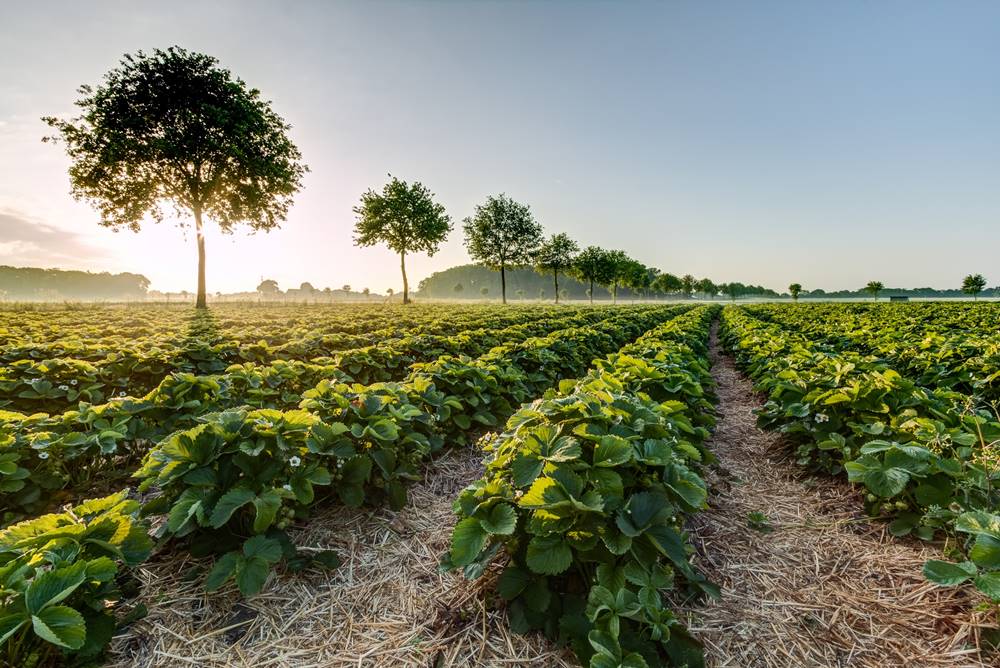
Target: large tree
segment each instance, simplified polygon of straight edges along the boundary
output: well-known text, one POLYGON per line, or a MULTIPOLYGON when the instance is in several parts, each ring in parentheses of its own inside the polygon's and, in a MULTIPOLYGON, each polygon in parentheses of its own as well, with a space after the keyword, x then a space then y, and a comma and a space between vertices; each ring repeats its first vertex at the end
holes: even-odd
POLYGON ((419 182, 415 182, 411 185, 390 175, 390 181, 384 185, 381 193, 370 190, 362 195, 361 204, 353 209, 357 217, 354 243, 359 246, 371 246, 382 242, 399 255, 403 282, 403 304, 410 303, 405 261, 407 253, 424 252, 431 256, 436 253, 441 242, 445 240, 452 227, 451 221, 442 205, 434 201, 434 194, 419 182))
POLYGON ((490 196, 484 204, 477 205, 474 215, 464 220, 465 244, 472 260, 500 272, 502 302, 506 305, 506 268, 529 265, 535 253, 543 241, 542 226, 535 221, 528 205, 519 203, 504 194, 490 196))
POLYGON ((801 292, 803 288, 801 284, 797 283, 790 284, 788 289, 793 301, 797 301, 801 292))
POLYGON ((973 295, 976 300, 978 299, 978 294, 984 290, 986 286, 986 280, 982 274, 970 274, 963 279, 962 288, 961 288, 964 293, 973 295))
POLYGON ((681 283, 682 285, 681 290, 686 298, 690 298, 692 294, 697 286, 697 282, 693 275, 687 274, 681 278, 681 283))
POLYGON ((559 303, 559 272, 565 273, 572 265, 576 255, 580 251, 577 243, 564 233, 553 235, 541 245, 535 254, 534 260, 536 270, 540 273, 552 273, 554 284, 555 303, 559 303))
POLYGON ((198 254, 198 286, 196 306, 206 307, 204 220, 211 219, 227 234, 240 222, 255 230, 272 230, 284 220, 307 167, 301 163, 301 154, 286 132, 291 128, 272 108, 269 101, 221 66, 215 58, 176 47, 125 56, 97 87, 81 86, 77 105, 83 112, 72 119, 43 118, 58 134, 45 140, 62 140, 72 161, 69 171, 73 196, 90 202, 101 213, 101 225, 138 232, 144 219, 162 222, 164 205, 171 205, 179 215, 190 213, 194 221, 198 254))

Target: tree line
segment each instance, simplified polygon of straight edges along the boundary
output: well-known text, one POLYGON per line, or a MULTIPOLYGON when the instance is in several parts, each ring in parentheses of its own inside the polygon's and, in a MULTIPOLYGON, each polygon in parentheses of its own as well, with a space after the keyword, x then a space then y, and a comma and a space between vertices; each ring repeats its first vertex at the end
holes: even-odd
MULTIPOLYGON (((291 128, 260 93, 206 55, 173 47, 126 55, 98 86, 80 86, 79 115, 68 119, 49 117, 43 119, 55 132, 43 141, 63 142, 71 161, 69 172, 72 194, 97 208, 104 226, 138 232, 147 218, 160 223, 165 206, 191 214, 198 251, 197 307, 206 307, 204 223, 210 218, 226 233, 243 223, 255 231, 275 229, 284 219, 308 169, 287 131, 291 128)), ((569 277, 585 284, 591 301, 597 288, 606 288, 616 302, 620 288, 641 295, 709 295, 778 297, 777 292, 736 282, 721 284, 687 275, 677 276, 640 263, 619 250, 580 245, 565 234, 544 235, 529 206, 502 194, 489 196, 462 221, 466 247, 473 261, 500 273, 500 297, 506 304, 508 271, 530 266, 552 278, 552 296, 557 302, 563 293, 559 279, 569 277)), ((451 218, 422 183, 408 183, 392 176, 380 191, 368 190, 355 208, 355 245, 365 247, 383 243, 399 256, 405 304, 411 298, 405 260, 414 253, 434 254, 453 228, 451 218)), ((795 283, 792 295, 819 296, 819 291, 805 292, 795 283)), ((986 285, 979 286, 963 286, 964 292, 978 296, 986 285)))
POLYGON ((122 300, 145 299, 149 285, 149 279, 140 274, 128 273, 111 274, 107 272, 97 273, 85 271, 0 266, 0 298, 7 300, 40 301, 83 300, 122 300))

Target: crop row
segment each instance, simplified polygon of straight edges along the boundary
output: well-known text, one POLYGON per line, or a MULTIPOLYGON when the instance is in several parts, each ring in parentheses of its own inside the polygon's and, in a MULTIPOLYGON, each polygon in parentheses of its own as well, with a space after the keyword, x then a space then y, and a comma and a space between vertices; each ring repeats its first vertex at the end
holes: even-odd
MULTIPOLYGON (((199 376, 187 373, 171 374, 146 396, 140 398, 126 397, 98 405, 81 404, 80 409, 51 416, 0 412, 0 499, 11 516, 43 510, 50 502, 63 500, 58 490, 78 487, 107 472, 126 470, 148 447, 174 431, 192 426, 205 414, 242 406, 258 408, 294 408, 313 387, 343 387, 355 380, 336 364, 277 363, 261 368, 238 366, 221 375, 199 376)), ((475 360, 444 355, 435 364, 448 371, 517 355, 562 352, 568 362, 575 360, 577 355, 558 334, 580 328, 567 328, 545 337, 505 344, 475 360)), ((591 327, 578 330, 595 334, 620 328, 623 335, 645 319, 659 317, 664 309, 635 309, 590 311, 580 316, 590 320, 603 318, 591 327)), ((434 375, 435 366, 413 365, 408 378, 434 375)), ((477 345, 477 340, 459 336, 455 347, 477 345)), ((370 368, 389 363, 388 354, 369 361, 370 368)), ((405 370, 400 362, 392 367, 405 370)))
POLYGON ((878 356, 923 387, 948 388, 992 402, 1000 401, 1000 312, 994 304, 934 305, 888 305, 850 309, 837 305, 811 305, 789 309, 760 304, 747 310, 756 317, 774 321, 816 340, 828 343, 838 349, 852 349, 878 356))
MULTIPOLYGON (((290 411, 234 409, 204 416, 196 427, 171 434, 150 451, 136 476, 143 481, 139 488, 155 495, 141 510, 143 516, 165 514, 157 538, 183 539, 193 549, 221 551, 205 582, 211 590, 233 579, 246 596, 259 590, 273 565, 284 558, 293 569, 315 560, 333 566, 337 559, 328 553, 300 555, 283 530, 293 518, 304 519, 318 499, 334 495, 347 505, 386 502, 397 509, 406 502, 405 483, 420 476, 419 464, 445 444, 465 444, 470 428, 494 426, 513 412, 514 407, 561 378, 582 372, 592 357, 602 356, 686 309, 678 307, 623 311, 603 322, 500 348, 477 360, 447 357, 419 367, 406 382, 351 386, 324 381, 307 393, 299 409, 290 411)), ((138 505, 121 494, 79 505, 71 511, 21 522, 0 532, 0 583, 8 593, 0 605, 0 640, 14 665, 24 665, 25 658, 63 651, 97 654, 115 629, 115 603, 120 597, 118 567, 132 567, 146 558, 152 548, 138 505)))
POLYGON ((683 524, 686 517, 706 506, 707 488, 700 472, 713 458, 703 445, 713 421, 706 343, 716 307, 702 307, 658 327, 618 353, 598 362, 591 372, 578 381, 567 381, 512 416, 503 432, 484 439, 490 456, 485 475, 461 492, 454 505, 459 517, 444 568, 462 568, 467 577, 478 578, 496 561, 505 564, 495 586, 507 605, 508 620, 515 631, 542 630, 551 638, 569 642, 582 664, 597 668, 703 664, 700 647, 664 602, 663 593, 682 580, 695 590, 718 596, 718 590, 691 566, 683 524))
POLYGON ((480 322, 483 326, 502 327, 527 321, 533 317, 550 317, 564 310, 550 305, 517 306, 506 310, 499 310, 480 305, 444 305, 424 304, 406 308, 391 304, 291 305, 268 304, 260 307, 244 304, 216 304, 209 313, 193 317, 188 305, 174 309, 163 305, 131 305, 124 307, 90 305, 85 309, 26 311, 0 308, 0 347, 20 347, 29 353, 33 350, 44 350, 47 345, 93 345, 111 350, 130 347, 138 341, 159 345, 176 345, 195 335, 210 334, 220 340, 245 340, 250 333, 254 341, 262 340, 274 347, 295 340, 307 340, 328 334, 362 335, 391 328, 406 331, 446 334, 451 326, 469 321, 480 322))
POLYGON ((924 570, 929 578, 943 584, 956 584, 973 578, 980 592, 1000 601, 1000 516, 995 514, 1000 504, 1000 423, 992 412, 971 407, 964 395, 947 389, 923 387, 904 377, 878 357, 818 345, 799 332, 753 317, 741 308, 727 306, 722 315, 723 340, 768 399, 758 416, 762 426, 782 431, 796 443, 800 464, 832 474, 846 474, 849 480, 864 487, 868 513, 890 520, 889 530, 897 536, 912 534, 926 541, 963 532, 966 560, 958 566, 932 560, 924 570))
POLYGON ((539 319, 499 328, 473 327, 471 321, 461 325, 452 325, 450 334, 411 334, 400 336, 398 331, 382 332, 383 340, 349 335, 350 341, 336 334, 338 343, 349 347, 338 352, 328 349, 329 341, 319 344, 325 347, 290 350, 286 347, 272 348, 265 343, 245 344, 234 341, 212 343, 206 339, 196 339, 181 349, 161 349, 140 352, 117 350, 98 363, 72 358, 20 359, 0 369, 0 408, 28 413, 64 411, 80 403, 99 404, 117 395, 141 396, 154 389, 171 373, 218 374, 239 364, 234 374, 265 394, 269 385, 279 395, 283 384, 309 383, 310 376, 328 376, 331 368, 340 368, 345 379, 364 383, 398 379, 405 375, 410 364, 435 358, 443 354, 467 354, 476 356, 501 343, 522 340, 563 327, 588 324, 606 316, 601 310, 562 312, 558 317, 539 319))

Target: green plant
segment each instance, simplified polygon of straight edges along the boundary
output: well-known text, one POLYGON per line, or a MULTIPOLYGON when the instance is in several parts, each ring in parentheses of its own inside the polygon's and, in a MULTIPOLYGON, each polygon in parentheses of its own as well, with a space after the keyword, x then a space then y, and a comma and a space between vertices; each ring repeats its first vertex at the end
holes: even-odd
POLYGON ((111 496, 86 502, 63 513, 47 515, 11 526, 0 532, 0 643, 8 665, 25 667, 51 665, 61 657, 74 661, 96 658, 110 641, 120 619, 117 613, 122 596, 120 566, 136 566, 148 557, 152 545, 144 525, 136 521, 138 503, 127 499, 125 491, 111 496))

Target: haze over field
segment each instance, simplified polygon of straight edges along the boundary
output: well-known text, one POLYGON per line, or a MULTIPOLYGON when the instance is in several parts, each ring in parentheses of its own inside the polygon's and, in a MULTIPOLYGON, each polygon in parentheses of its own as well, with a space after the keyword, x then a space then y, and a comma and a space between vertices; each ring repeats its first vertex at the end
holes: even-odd
POLYGON ((158 290, 193 290, 196 260, 193 237, 180 235, 169 220, 136 235, 99 228, 97 212, 69 196, 66 153, 38 141, 49 131, 39 117, 72 114, 78 85, 97 82, 127 52, 177 45, 210 54, 274 102, 311 170, 282 230, 251 237, 241 230, 229 239, 208 226, 208 284, 211 292, 252 290, 263 275, 286 287, 300 284, 400 289, 398 262, 389 249, 353 247, 354 208, 362 192, 385 182, 387 172, 428 185, 457 224, 439 254, 409 259, 412 282, 467 259, 458 222, 489 194, 504 192, 529 205, 548 232, 566 232, 583 244, 623 249, 637 260, 676 273, 761 284, 782 290, 794 279, 809 288, 856 288, 876 277, 888 285, 955 287, 969 271, 992 275, 1000 242, 1000 127, 997 123, 1000 5, 988 2, 843 4, 751 3, 709 7, 701 3, 474 3, 279 3, 234 1, 140 6, 117 2, 54 2, 5 8, 0 26, 0 264, 139 272, 158 290))

